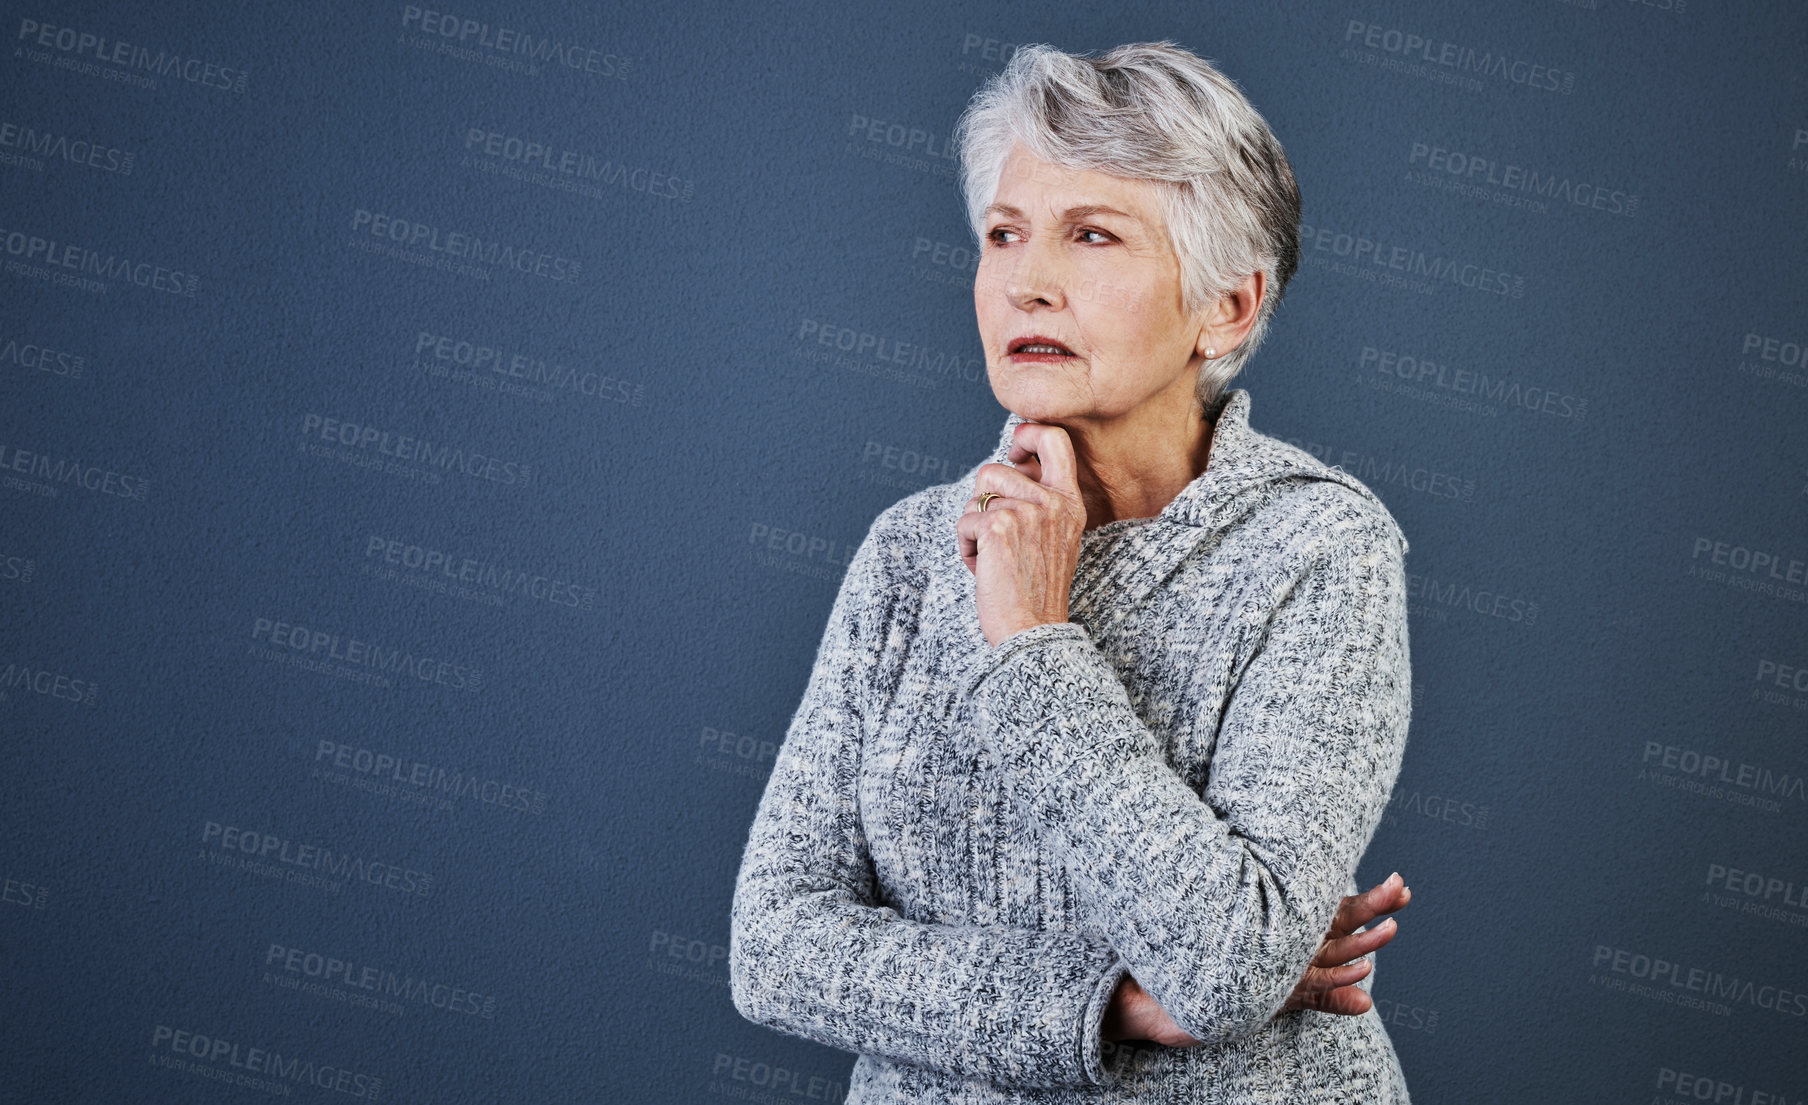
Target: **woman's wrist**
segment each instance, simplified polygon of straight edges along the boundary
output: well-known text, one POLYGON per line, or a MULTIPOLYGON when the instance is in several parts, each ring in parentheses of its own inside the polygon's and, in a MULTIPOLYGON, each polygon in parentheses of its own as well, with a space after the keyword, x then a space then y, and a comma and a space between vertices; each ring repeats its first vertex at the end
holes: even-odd
POLYGON ((1140 1012, 1142 1000, 1146 995, 1134 978, 1126 972, 1121 978, 1114 989, 1101 1021, 1100 1032, 1102 1040, 1117 1041, 1143 1038, 1140 1028, 1140 1012))

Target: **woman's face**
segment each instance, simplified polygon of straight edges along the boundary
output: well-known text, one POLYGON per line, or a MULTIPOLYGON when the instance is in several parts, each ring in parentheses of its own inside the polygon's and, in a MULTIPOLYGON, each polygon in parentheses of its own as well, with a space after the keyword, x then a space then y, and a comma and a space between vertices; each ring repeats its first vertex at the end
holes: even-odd
POLYGON ((1154 184, 1093 171, 1077 171, 1043 161, 1018 144, 1007 159, 991 207, 986 211, 981 255, 975 278, 975 306, 992 388, 1000 404, 1030 420, 1057 422, 1112 419, 1151 403, 1188 407, 1207 340, 1201 320, 1183 312, 1179 260, 1170 242, 1154 184), (1019 349, 1027 338, 1051 339, 1064 350, 1019 349))

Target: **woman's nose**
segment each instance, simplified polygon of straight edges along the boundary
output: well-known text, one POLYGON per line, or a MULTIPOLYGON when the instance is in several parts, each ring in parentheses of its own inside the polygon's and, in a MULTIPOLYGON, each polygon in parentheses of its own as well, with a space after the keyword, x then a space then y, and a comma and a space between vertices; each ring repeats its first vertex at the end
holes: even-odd
POLYGON ((1041 247, 1033 239, 1018 250, 1004 280, 1004 292, 1013 305, 1021 309, 1043 306, 1058 310, 1065 306, 1065 275, 1057 257, 1046 247, 1041 247))

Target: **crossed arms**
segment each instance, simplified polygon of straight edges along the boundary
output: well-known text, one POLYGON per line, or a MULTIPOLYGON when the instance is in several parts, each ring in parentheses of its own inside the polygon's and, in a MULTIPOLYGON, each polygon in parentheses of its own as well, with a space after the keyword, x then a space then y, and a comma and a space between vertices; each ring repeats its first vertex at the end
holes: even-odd
POLYGON ((1305 550, 1226 706, 1204 798, 1170 769, 1110 664, 1076 622, 1033 626, 1000 642, 973 671, 967 686, 983 736, 1003 762, 1012 800, 1028 813, 1106 929, 1101 935, 915 921, 880 903, 856 803, 868 671, 882 656, 892 594, 882 580, 883 512, 857 551, 836 598, 815 664, 756 813, 732 904, 729 968, 735 1006, 750 1020, 824 1044, 1008 1085, 1039 1088, 1100 1086, 1114 1080, 1100 1059, 1100 1020, 1121 977, 1128 971, 1187 1034, 1212 1044, 1260 1030, 1280 1009, 1312 959, 1384 808, 1403 753, 1410 701, 1403 566, 1390 523, 1367 512, 1339 511, 1305 550))

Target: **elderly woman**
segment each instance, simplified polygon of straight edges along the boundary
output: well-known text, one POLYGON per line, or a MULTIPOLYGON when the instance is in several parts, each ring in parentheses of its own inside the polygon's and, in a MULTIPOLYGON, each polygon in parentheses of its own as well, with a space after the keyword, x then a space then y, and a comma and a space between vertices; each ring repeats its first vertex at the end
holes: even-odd
POLYGON ((1357 479, 1249 426, 1250 393, 1226 386, 1256 347, 1298 262, 1299 192, 1278 141, 1232 82, 1190 52, 1159 43, 1126 45, 1096 58, 1027 46, 975 98, 958 129, 967 210, 982 247, 974 300, 994 395, 1009 413, 990 461, 882 511, 853 557, 752 827, 731 909, 730 974, 735 1007, 752 1021, 857 1053, 848 1102, 1407 1102, 1401 1067, 1363 984, 1393 922, 1362 928, 1407 900, 1398 875, 1358 897, 1353 876, 1399 773, 1411 705, 1402 534, 1386 507, 1357 479))

